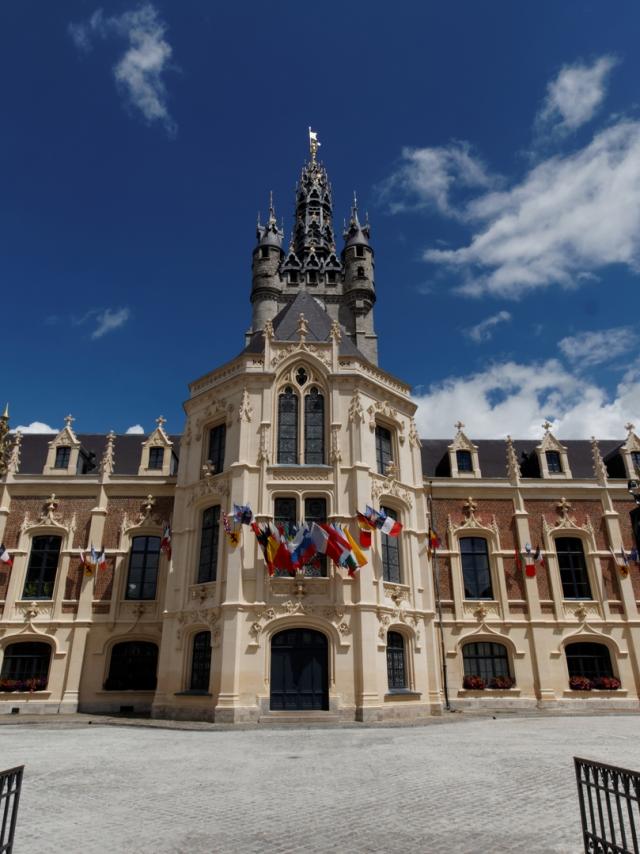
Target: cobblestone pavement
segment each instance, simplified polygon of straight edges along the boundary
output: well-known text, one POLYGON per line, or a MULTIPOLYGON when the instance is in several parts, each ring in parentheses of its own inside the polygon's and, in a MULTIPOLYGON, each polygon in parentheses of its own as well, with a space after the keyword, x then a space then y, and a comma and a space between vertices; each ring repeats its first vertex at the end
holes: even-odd
POLYGON ((26 763, 14 854, 121 852, 220 852, 274 854, 309 852, 417 852, 425 853, 581 852, 578 800, 572 762, 573 754, 640 769, 640 717, 625 716, 465 718, 432 726, 401 728, 297 728, 238 731, 197 731, 78 723, 1 726, 0 731, 0 768, 26 763))

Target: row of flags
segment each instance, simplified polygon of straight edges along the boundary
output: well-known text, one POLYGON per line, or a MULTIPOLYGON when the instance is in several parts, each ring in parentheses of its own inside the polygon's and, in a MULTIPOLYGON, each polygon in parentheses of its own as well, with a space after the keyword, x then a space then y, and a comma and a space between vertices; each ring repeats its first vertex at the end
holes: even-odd
POLYGON ((621 577, 627 577, 629 573, 631 561, 632 562, 640 563, 640 555, 637 548, 633 548, 630 552, 626 553, 623 546, 621 546, 620 553, 617 555, 611 547, 610 551, 620 571, 621 577))

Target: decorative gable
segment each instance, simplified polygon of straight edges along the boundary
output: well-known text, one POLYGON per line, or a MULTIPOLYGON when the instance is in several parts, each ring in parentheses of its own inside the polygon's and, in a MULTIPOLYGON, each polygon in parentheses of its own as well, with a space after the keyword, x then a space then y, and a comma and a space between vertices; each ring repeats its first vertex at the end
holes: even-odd
POLYGON ((78 470, 79 457, 81 445, 74 432, 71 425, 75 419, 70 414, 64 418, 65 425, 48 446, 47 458, 43 470, 43 475, 54 475, 58 476, 75 475, 78 470))
POLYGON ((624 462, 628 479, 632 479, 636 480, 640 478, 640 440, 634 431, 636 426, 629 421, 625 426, 628 434, 625 442, 621 447, 620 452, 624 462))
POLYGON ((551 432, 551 422, 545 421, 542 426, 545 432, 541 442, 536 448, 536 452, 538 456, 540 470, 542 478, 557 479, 570 479, 572 475, 569 463, 566 445, 562 445, 558 440, 551 432))
POLYGON ((164 430, 165 418, 161 416, 156 419, 157 427, 142 444, 142 455, 138 475, 145 476, 159 476, 166 477, 172 475, 173 444, 164 430))
POLYGON ((463 431, 464 424, 460 420, 454 425, 457 432, 452 442, 448 447, 451 477, 458 478, 481 478, 481 473, 479 463, 478 448, 466 435, 463 431))

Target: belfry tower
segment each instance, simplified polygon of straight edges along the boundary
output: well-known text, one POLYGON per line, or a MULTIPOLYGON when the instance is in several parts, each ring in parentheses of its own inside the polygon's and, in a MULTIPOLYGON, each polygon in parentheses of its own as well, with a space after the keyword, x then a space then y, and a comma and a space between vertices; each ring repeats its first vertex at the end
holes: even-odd
POLYGON ((284 232, 278 227, 272 196, 270 200, 268 220, 264 226, 258 219, 256 245, 253 252, 251 301, 253 306, 252 326, 247 335, 248 343, 254 334, 262 332, 267 321, 271 321, 303 291, 312 296, 332 320, 339 323, 350 340, 369 361, 377 364, 377 337, 374 330, 373 309, 376 300, 374 278, 374 254, 370 242, 370 225, 360 225, 355 197, 348 226, 344 233, 344 247, 338 257, 333 226, 333 204, 331 187, 325 167, 317 158, 319 143, 315 132, 309 130, 310 158, 302 169, 296 189, 294 220, 288 251, 283 250, 284 232))

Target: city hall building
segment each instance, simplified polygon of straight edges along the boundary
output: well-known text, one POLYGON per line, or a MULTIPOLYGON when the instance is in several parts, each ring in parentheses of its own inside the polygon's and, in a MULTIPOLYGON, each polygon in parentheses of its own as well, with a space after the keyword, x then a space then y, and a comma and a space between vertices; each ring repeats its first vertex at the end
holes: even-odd
POLYGON ((241 722, 284 719, 417 720, 453 708, 640 708, 640 567, 630 559, 638 510, 627 486, 640 467, 640 440, 629 423, 618 441, 557 441, 549 424, 541 425, 539 441, 471 440, 460 421, 445 440, 418 436, 409 386, 378 365, 374 310, 377 297, 390 299, 384 282, 377 294, 371 232, 354 207, 339 248, 333 228, 331 188, 314 139, 297 186, 290 243, 277 224, 273 203, 253 249, 252 320, 242 349, 233 359, 190 382, 183 435, 168 435, 161 417, 150 436, 85 434, 69 415, 58 435, 15 435, 7 445, 0 485, 0 538, 6 549, 0 568, 0 711, 7 713, 149 713, 155 717, 241 722), (251 506, 257 522, 339 522, 357 534, 356 513, 371 504, 403 524, 397 538, 374 532, 367 564, 352 576, 326 559, 318 559, 293 576, 267 573, 261 549, 250 527, 238 525, 239 543, 232 543, 221 523, 234 504, 251 506), (80 560, 93 546, 106 560, 89 572, 80 560), (172 552, 160 546, 168 524, 172 552))

